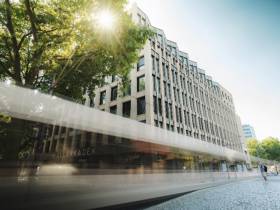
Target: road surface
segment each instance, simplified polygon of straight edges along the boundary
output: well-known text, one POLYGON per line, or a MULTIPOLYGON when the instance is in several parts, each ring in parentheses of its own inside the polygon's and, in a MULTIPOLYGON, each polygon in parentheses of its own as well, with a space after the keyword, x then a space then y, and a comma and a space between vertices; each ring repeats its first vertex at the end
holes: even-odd
POLYGON ((191 193, 163 203, 149 208, 147 209, 152 210, 280 210, 280 176, 269 176, 267 182, 260 178, 232 183, 216 187, 209 188, 191 193))

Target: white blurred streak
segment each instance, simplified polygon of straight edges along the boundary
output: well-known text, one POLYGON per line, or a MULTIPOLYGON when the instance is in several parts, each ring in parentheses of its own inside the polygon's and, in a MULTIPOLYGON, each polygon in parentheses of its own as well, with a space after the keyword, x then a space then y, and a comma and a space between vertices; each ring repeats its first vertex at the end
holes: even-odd
POLYGON ((244 154, 234 150, 179 134, 136 121, 88 107, 58 98, 54 99, 51 95, 42 94, 39 91, 35 97, 33 90, 25 89, 11 85, 9 88, 2 83, 0 83, 0 93, 1 97, 0 106, 0 112, 8 113, 12 116, 22 119, 63 126, 81 130, 105 134, 135 140, 169 146, 172 147, 184 149, 188 151, 212 155, 231 160, 246 160, 244 154))
POLYGON ((51 164, 47 165, 42 165, 37 168, 36 175, 40 176, 47 175, 73 175, 76 171, 77 173, 77 169, 73 166, 69 164, 51 164))

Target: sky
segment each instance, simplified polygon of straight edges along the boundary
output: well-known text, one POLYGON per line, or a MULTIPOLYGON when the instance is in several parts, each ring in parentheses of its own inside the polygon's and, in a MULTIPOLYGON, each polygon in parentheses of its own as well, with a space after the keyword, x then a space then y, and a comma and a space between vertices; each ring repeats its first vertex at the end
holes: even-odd
POLYGON ((241 118, 242 124, 251 124, 255 129, 258 140, 269 136, 280 137, 280 35, 280 1, 276 0, 132 0, 129 2, 136 2, 139 7, 147 14, 153 26, 163 29, 168 39, 177 42, 180 50, 188 53, 191 60, 197 61, 199 67, 205 70, 207 74, 213 76, 211 77, 232 93, 237 113, 241 118))

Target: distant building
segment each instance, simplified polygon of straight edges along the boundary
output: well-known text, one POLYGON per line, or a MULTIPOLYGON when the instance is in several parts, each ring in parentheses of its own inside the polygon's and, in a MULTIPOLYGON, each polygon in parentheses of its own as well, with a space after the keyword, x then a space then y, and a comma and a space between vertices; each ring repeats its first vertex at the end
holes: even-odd
POLYGON ((245 139, 254 138, 256 138, 255 130, 254 129, 251 125, 247 124, 243 124, 245 125, 242 125, 243 132, 245 139))

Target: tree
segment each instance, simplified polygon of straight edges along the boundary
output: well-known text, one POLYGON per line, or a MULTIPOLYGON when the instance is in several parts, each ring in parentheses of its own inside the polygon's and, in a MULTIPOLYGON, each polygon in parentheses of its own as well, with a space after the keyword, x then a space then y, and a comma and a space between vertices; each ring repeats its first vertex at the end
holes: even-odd
POLYGON ((263 149, 265 155, 263 156, 267 159, 272 160, 276 160, 280 161, 280 144, 279 139, 271 137, 269 137, 261 141, 260 145, 263 149))
POLYGON ((259 144, 257 140, 252 138, 253 139, 248 139, 246 142, 246 146, 247 146, 249 154, 255 156, 257 156, 257 150, 258 144, 259 144))
POLYGON ((271 160, 275 160, 280 161, 280 144, 279 139, 271 137, 268 137, 259 142, 255 139, 251 139, 247 140, 246 144, 250 155, 251 155, 265 159, 271 160))
POLYGON ((0 79, 9 77, 19 85, 28 86, 34 88, 38 88, 46 92, 55 92, 81 101, 86 91, 91 94, 96 86, 102 85, 104 77, 110 75, 118 75, 125 80, 132 66, 138 60, 138 51, 142 48, 146 41, 152 34, 148 28, 138 26, 134 24, 124 8, 127 0, 50 0, 46 1, 32 0, 21 0, 15 1, 9 0, 5 0, 0 2, 0 79), (103 10, 107 10, 111 12, 116 20, 116 27, 109 32, 102 29, 96 20, 99 12, 103 10))

